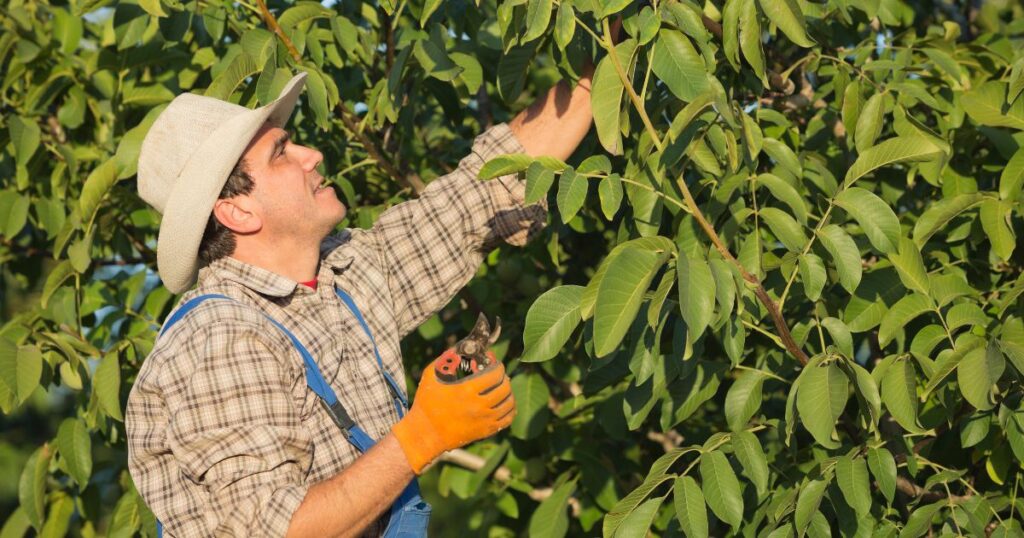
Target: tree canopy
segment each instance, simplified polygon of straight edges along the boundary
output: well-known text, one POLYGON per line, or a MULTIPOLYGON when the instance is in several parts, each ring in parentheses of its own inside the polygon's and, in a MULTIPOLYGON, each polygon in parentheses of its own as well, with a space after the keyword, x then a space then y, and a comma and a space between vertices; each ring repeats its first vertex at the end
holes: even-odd
POLYGON ((135 193, 136 160, 147 129, 175 95, 192 91, 252 107, 270 102, 293 74, 307 71, 307 87, 292 122, 293 139, 325 153, 322 169, 350 210, 343 227, 370 227, 378 214, 449 171, 484 128, 509 119, 558 80, 577 81, 588 57, 596 63, 591 96, 596 127, 568 162, 509 154, 486 163, 480 180, 517 172, 526 180, 527 202, 548 198, 552 210, 546 234, 525 249, 496 249, 460 296, 402 344, 411 377, 472 326, 479 311, 501 316, 506 325, 496 350, 512 374, 519 414, 509 431, 443 460, 424 480, 442 534, 505 536, 820 536, 1023 535, 1019 484, 1024 456, 1024 254, 1017 248, 1024 212, 1024 7, 1015 1, 869 0, 454 0, 348 1, 12 0, 0 9, 0 464, 12 480, 0 481, 1 535, 155 536, 155 518, 138 495, 126 468, 123 409, 132 382, 175 298, 154 273, 158 216, 135 193), (625 35, 613 43, 608 26, 621 16, 625 35))

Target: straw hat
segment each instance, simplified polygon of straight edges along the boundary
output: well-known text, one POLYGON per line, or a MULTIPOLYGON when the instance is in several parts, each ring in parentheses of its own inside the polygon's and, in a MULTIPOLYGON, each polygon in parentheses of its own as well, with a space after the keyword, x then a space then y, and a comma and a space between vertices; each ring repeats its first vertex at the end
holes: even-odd
POLYGON ((306 73, 301 71, 288 82, 277 99, 262 107, 251 109, 214 98, 188 93, 177 96, 157 118, 148 132, 140 148, 137 177, 140 197, 162 214, 157 247, 158 269, 165 286, 174 293, 183 293, 195 283, 198 270, 198 249, 214 204, 234 167, 246 148, 262 125, 267 122, 277 127, 283 127, 291 115, 304 84, 306 73))

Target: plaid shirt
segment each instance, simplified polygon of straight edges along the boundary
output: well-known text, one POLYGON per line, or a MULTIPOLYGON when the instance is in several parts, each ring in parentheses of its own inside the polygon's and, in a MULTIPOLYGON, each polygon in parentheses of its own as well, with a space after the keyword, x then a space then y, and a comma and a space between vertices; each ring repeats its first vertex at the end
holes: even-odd
MULTIPOLYGON (((345 439, 306 385, 302 359, 286 336, 263 316, 265 312, 290 329, 315 357, 323 374, 358 424, 376 439, 382 438, 399 418, 374 356, 370 340, 334 292, 335 285, 348 292, 362 311, 379 347, 385 369, 397 380, 405 379, 399 340, 444 306, 472 278, 486 253, 502 241, 521 246, 545 225, 546 204, 524 206, 524 185, 513 174, 486 182, 475 178, 484 161, 500 154, 525 152, 506 124, 498 124, 476 138, 472 150, 455 171, 430 183, 418 199, 399 204, 382 213, 372 230, 345 230, 323 240, 316 291, 267 270, 227 257, 200 270, 198 286, 181 297, 182 303, 197 295, 218 293, 236 300, 207 300, 159 338, 137 377, 129 397, 126 418, 129 469, 142 496, 163 524, 166 536, 283 536, 309 487, 342 471, 360 455, 345 439)), ((368 529, 365 535, 380 536, 386 523, 386 514, 368 529)))

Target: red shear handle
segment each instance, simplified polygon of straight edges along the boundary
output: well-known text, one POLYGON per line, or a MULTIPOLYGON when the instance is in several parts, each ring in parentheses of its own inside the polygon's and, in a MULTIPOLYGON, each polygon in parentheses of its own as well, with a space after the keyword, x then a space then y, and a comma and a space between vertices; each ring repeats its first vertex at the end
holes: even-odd
POLYGON ((485 354, 488 360, 486 365, 481 365, 480 361, 473 359, 469 361, 470 373, 465 377, 460 380, 458 375, 463 359, 453 348, 450 348, 435 360, 435 370, 437 379, 444 383, 453 383, 462 381, 494 368, 498 361, 492 351, 486 351, 485 354))

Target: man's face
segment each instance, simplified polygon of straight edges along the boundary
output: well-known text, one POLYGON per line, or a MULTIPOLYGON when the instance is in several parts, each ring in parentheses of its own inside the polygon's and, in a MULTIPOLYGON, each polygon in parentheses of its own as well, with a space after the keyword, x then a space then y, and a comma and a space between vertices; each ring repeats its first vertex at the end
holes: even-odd
POLYGON ((308 239, 318 242, 329 233, 345 216, 346 208, 339 200, 333 188, 327 185, 316 168, 323 159, 322 153, 315 149, 292 143, 289 138, 289 133, 283 129, 264 124, 255 136, 243 155, 248 165, 248 171, 254 182, 254 188, 251 195, 257 203, 256 209, 262 222, 260 233, 267 233, 269 238, 302 241, 308 239))

